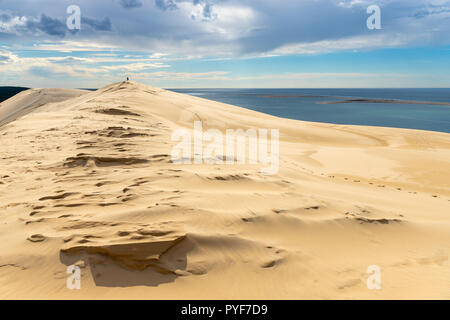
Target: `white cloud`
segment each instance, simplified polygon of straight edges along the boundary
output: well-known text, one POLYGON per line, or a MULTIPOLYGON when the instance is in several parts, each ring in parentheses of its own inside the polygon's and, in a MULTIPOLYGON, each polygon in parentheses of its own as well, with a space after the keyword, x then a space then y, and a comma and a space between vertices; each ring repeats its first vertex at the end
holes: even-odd
POLYGON ((145 73, 131 74, 135 77, 133 78, 148 79, 175 80, 179 81, 180 80, 196 80, 200 79, 215 80, 225 80, 230 79, 226 75, 230 72, 222 71, 216 71, 193 73, 174 72, 162 71, 158 72, 149 73, 145 73))
POLYGON ((130 72, 133 71, 137 71, 149 69, 153 69, 166 68, 171 66, 166 64, 156 62, 158 63, 137 63, 118 65, 103 66, 102 68, 109 71, 126 71, 130 72))
POLYGON ((8 16, 8 20, 4 21, 0 20, 0 33, 4 33, 19 34, 18 28, 25 27, 27 23, 27 18, 24 16, 16 16, 10 17, 5 12, 4 14, 8 16))
POLYGON ((86 58, 70 56, 60 57, 61 56, 39 57, 20 57, 8 51, 0 50, 0 73, 8 74, 9 76, 24 77, 26 74, 39 77, 46 77, 46 75, 81 77, 93 77, 98 74, 116 76, 123 72, 138 72, 150 69, 158 69, 170 67, 170 65, 149 58, 148 60, 153 62, 144 62, 140 59, 128 59, 108 57, 90 57, 86 58), (142 61, 140 62, 129 63, 133 61, 142 61))
POLYGON ((0 49, 0 66, 2 65, 6 65, 12 63, 13 63, 18 60, 18 57, 12 53, 8 51, 0 49))
POLYGON ((276 49, 272 51, 273 54, 280 55, 303 54, 320 54, 340 51, 357 50, 369 50, 381 48, 387 48, 400 47, 409 43, 409 38, 402 36, 392 36, 384 34, 379 34, 381 35, 351 37, 333 40, 328 40, 306 43, 289 44, 276 49))
POLYGON ((246 36, 258 23, 258 16, 257 11, 250 7, 238 5, 217 4, 210 8, 211 12, 207 19, 205 18, 203 10, 204 10, 205 3, 194 4, 190 2, 183 2, 178 5, 182 13, 186 16, 190 14, 194 21, 193 26, 207 33, 225 40, 235 40, 246 36))
POLYGON ((108 44, 100 43, 93 41, 85 40, 81 41, 62 40, 64 41, 44 41, 35 43, 32 47, 22 46, 23 48, 35 50, 50 51, 54 51, 66 53, 72 52, 87 51, 93 52, 96 51, 107 51, 105 50, 114 51, 119 51, 121 47, 108 44))

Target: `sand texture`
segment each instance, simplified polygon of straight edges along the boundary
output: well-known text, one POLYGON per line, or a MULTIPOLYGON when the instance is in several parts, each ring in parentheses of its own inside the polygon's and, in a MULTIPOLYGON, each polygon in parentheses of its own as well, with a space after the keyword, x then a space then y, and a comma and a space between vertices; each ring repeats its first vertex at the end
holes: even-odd
POLYGON ((0 104, 0 298, 53 299, 372 299, 450 298, 450 134, 425 131, 312 123, 279 118, 241 108, 129 82, 122 82, 105 87, 95 92, 57 89, 36 89, 25 91, 0 104), (204 129, 263 128, 280 129, 280 169, 277 175, 260 175, 260 165, 176 165, 171 161, 172 131, 181 128, 192 129, 194 121, 202 121, 204 129), (366 268, 378 265, 382 272, 382 290, 368 290, 366 268), (74 265, 81 267, 81 291, 66 288, 67 266, 74 265))

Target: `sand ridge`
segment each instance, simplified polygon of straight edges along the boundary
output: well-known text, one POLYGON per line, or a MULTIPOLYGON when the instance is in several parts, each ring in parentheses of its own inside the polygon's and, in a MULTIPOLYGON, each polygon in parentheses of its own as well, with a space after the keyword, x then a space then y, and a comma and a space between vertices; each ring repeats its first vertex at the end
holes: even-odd
POLYGON ((47 104, 54 103, 62 101, 85 94, 87 91, 83 90, 67 89, 30 89, 21 92, 6 101, 0 103, 0 126, 5 124, 31 112, 34 110, 47 104))
POLYGON ((109 85, 94 92, 65 90, 49 93, 49 101, 33 104, 26 99, 34 91, 22 93, 0 104, 0 141, 2 146, 0 180, 0 298, 102 299, 117 298, 157 299, 212 298, 238 299, 429 298, 449 298, 450 206, 450 134, 413 130, 313 123, 284 119, 237 107, 189 96, 128 81, 109 85), (280 172, 272 176, 263 176, 256 165, 173 165, 170 155, 174 144, 170 134, 178 128, 192 129, 193 121, 200 121, 208 128, 223 130, 230 128, 275 128, 280 130, 280 172), (66 267, 73 264, 82 267, 82 290, 66 289, 66 267), (368 290, 366 268, 378 264, 383 272, 382 290, 368 290), (34 107, 13 122, 10 118, 10 110, 29 105, 34 107))

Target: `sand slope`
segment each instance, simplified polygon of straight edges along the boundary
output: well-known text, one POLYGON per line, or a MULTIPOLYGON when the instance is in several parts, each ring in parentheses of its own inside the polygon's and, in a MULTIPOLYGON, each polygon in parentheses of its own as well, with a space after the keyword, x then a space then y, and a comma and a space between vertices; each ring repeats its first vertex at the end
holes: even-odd
MULTIPOLYGON (((129 82, 110 85, 95 92, 57 91, 45 104, 16 120, 0 127, 0 297, 5 298, 107 299, 114 298, 160 299, 213 298, 235 299, 450 298, 450 134, 423 131, 310 123, 279 118, 236 107, 129 82), (256 165, 175 165, 171 163, 172 131, 178 128, 191 129, 195 120, 202 120, 205 128, 274 128, 280 130, 280 172, 275 176, 262 176, 256 165), (82 290, 66 289, 66 267, 73 264, 82 267, 82 290), (366 268, 376 264, 382 269, 382 290, 368 290, 366 268)), ((18 107, 25 108, 32 104, 24 92, 0 105, 0 121, 18 107)))
POLYGON ((66 89, 30 89, 21 92, 9 99, 0 103, 0 125, 3 125, 20 117, 46 104, 64 101, 65 100, 82 95, 88 92, 84 90, 66 89))

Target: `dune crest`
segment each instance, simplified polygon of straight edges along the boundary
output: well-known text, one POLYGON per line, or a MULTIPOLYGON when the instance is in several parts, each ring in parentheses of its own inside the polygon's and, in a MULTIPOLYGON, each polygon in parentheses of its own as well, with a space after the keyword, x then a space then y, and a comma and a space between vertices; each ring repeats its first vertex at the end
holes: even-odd
POLYGON ((401 129, 311 123, 280 118, 237 107, 127 81, 109 85, 94 92, 58 89, 25 91, 0 104, 0 213, 0 298, 159 299, 221 299, 302 299, 365 298, 372 299, 409 298, 449 298, 450 208, 450 134, 401 129), (280 133, 280 169, 277 175, 263 176, 256 165, 174 165, 170 155, 175 144, 171 139, 172 131, 182 128, 192 130, 194 121, 201 121, 204 128, 216 130, 261 128, 278 129, 280 133), (68 290, 66 268, 71 265, 80 266, 82 274, 82 290, 68 290), (366 269, 373 264, 382 269, 382 290, 368 290, 366 269))
POLYGON ((0 103, 0 126, 5 124, 29 113, 42 106, 47 104, 60 102, 71 98, 80 96, 88 92, 84 90, 66 89, 30 89, 21 92, 6 101, 0 103))

